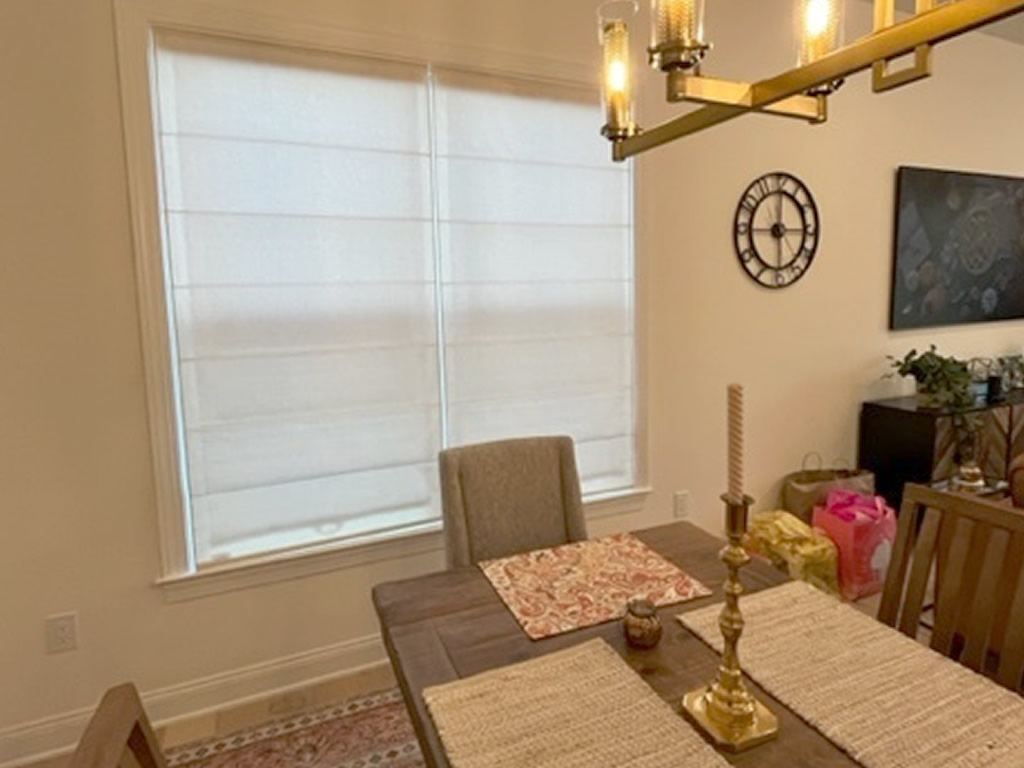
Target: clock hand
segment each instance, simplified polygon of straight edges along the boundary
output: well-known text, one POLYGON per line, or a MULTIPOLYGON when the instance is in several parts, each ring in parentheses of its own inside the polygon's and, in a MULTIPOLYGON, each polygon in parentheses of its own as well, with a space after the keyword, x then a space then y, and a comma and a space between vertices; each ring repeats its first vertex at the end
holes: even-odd
POLYGON ((786 244, 786 245, 790 252, 794 257, 797 255, 791 244, 789 243, 788 239, 783 238, 786 244))

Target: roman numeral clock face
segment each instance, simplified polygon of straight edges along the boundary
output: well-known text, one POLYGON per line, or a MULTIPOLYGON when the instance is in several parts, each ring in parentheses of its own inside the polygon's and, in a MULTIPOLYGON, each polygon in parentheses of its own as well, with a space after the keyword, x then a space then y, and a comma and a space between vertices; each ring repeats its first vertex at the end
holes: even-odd
POLYGON ((743 268, 757 283, 765 287, 775 289, 790 286, 807 272, 817 251, 820 234, 820 225, 817 207, 809 189, 798 179, 789 173, 775 172, 761 176, 746 189, 737 207, 734 230, 736 252, 743 268))

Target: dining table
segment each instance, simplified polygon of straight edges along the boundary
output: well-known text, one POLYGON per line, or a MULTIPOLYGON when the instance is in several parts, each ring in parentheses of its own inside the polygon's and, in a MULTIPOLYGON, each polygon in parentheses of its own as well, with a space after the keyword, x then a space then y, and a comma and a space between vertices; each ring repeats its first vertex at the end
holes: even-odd
MULTIPOLYGON (((726 570, 718 555, 725 542, 689 523, 682 521, 632 532, 639 540, 712 590, 711 595, 658 608, 664 631, 660 643, 648 650, 636 649, 626 644, 621 621, 615 620, 531 641, 478 567, 464 567, 377 585, 373 590, 373 601, 380 623, 382 637, 427 766, 447 768, 449 764, 440 738, 424 702, 423 689, 543 655, 597 638, 605 640, 653 690, 678 711, 683 694, 713 681, 721 656, 674 618, 681 613, 722 601, 726 570)), ((750 688, 780 719, 778 738, 744 752, 722 754, 731 765, 764 768, 854 768, 858 763, 761 687, 747 679, 750 688)), ((740 572, 746 592, 752 593, 787 582, 788 577, 767 562, 755 559, 740 572)), ((743 659, 743 641, 738 648, 743 659)))

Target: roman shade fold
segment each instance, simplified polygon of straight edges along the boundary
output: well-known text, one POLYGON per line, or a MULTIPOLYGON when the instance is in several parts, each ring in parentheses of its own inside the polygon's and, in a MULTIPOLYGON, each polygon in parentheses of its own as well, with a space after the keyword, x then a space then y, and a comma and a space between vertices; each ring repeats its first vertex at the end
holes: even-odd
POLYGON ((594 95, 573 87, 184 33, 159 32, 155 39, 154 104, 166 283, 191 544, 198 565, 317 543, 424 528, 441 517, 436 453, 459 444, 557 431, 574 436, 586 493, 632 487, 635 437, 630 170, 607 163, 599 135, 588 142, 594 95))

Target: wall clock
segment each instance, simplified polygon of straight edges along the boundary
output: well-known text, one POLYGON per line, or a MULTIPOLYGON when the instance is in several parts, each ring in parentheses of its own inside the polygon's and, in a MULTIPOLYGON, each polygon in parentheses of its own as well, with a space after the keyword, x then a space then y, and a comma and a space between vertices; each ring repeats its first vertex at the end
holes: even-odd
POLYGON ((742 267, 753 280, 764 287, 775 289, 790 286, 807 272, 815 256, 820 238, 820 221, 816 204, 807 186, 792 174, 781 172, 772 172, 759 177, 744 192, 737 207, 734 224, 734 236, 736 252, 742 267))

